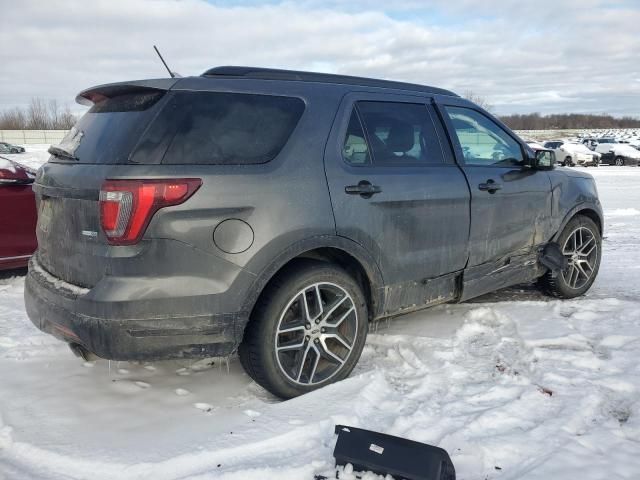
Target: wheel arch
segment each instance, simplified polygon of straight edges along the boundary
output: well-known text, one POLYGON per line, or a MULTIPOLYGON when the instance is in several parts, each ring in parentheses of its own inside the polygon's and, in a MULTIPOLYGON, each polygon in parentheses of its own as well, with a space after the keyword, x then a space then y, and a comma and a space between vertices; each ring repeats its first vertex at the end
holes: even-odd
POLYGON ((246 321, 238 333, 241 339, 254 308, 261 294, 269 284, 282 270, 293 262, 302 259, 312 259, 330 262, 341 266, 359 282, 367 299, 370 318, 374 318, 381 310, 383 303, 383 278, 380 269, 372 256, 359 244, 343 237, 328 235, 323 235, 302 240, 290 246, 279 255, 257 275, 250 289, 241 311, 247 312, 246 321))
POLYGON ((599 230, 600 235, 602 236, 604 232, 604 223, 602 213, 597 209, 590 205, 583 205, 585 204, 574 207, 568 214, 567 213, 551 241, 556 241, 566 226, 572 219, 578 215, 582 215, 587 217, 594 221, 599 230))

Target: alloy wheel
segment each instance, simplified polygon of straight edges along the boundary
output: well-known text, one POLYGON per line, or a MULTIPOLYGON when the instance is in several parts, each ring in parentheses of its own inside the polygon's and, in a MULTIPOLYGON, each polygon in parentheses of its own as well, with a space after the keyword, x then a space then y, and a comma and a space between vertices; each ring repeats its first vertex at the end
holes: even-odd
POLYGON ((577 290, 581 288, 589 282, 594 273, 598 257, 598 245, 596 235, 588 228, 581 226, 573 231, 568 237, 563 247, 563 254, 568 260, 568 267, 561 272, 562 276, 567 286, 572 289, 577 290))
POLYGON ((275 336, 275 351, 278 365, 283 374, 291 381, 297 384, 310 386, 325 382, 340 371, 350 356, 357 338, 358 326, 358 315, 353 299, 346 290, 338 285, 327 282, 320 282, 308 286, 296 293, 286 306, 280 316, 275 336))

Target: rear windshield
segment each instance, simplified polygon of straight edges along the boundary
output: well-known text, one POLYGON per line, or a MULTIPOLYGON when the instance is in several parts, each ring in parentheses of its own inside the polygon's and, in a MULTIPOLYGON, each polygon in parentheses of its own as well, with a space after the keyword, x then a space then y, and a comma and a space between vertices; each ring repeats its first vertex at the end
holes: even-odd
MULTIPOLYGON (((98 164, 118 164, 127 163, 130 155, 152 119, 158 114, 165 91, 149 90, 145 92, 136 92, 102 100, 93 105, 82 117, 61 143, 63 148, 77 158, 72 162, 98 164)), ((52 157, 52 161, 66 161, 57 157, 52 157)))
POLYGON ((174 92, 155 123, 150 136, 170 138, 162 160, 162 164, 221 164, 236 165, 265 163, 275 158, 284 146, 298 122, 304 110, 304 102, 297 98, 279 96, 214 92, 174 92))

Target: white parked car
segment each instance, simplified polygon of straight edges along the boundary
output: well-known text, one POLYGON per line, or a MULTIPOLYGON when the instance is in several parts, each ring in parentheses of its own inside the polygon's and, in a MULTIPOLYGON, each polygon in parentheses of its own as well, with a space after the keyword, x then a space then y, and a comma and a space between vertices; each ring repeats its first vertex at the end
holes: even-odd
POLYGON ((596 152, 601 153, 601 163, 606 164, 619 166, 628 165, 633 165, 637 166, 640 160, 640 151, 629 144, 613 143, 601 143, 596 148, 596 152))
POLYGON ((599 166, 601 154, 599 152, 590 150, 586 145, 576 142, 571 142, 564 140, 553 140, 545 143, 543 147, 553 150, 555 153, 558 163, 565 166, 573 166, 577 165, 586 166, 599 166))
POLYGON ((524 142, 533 149, 535 150, 539 150, 544 149, 544 146, 540 143, 536 141, 529 140, 524 142))

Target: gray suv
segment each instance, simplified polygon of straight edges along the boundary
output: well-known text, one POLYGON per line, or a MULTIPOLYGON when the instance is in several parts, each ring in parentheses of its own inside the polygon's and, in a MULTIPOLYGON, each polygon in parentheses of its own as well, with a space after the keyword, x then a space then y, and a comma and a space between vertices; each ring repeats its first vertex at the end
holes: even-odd
POLYGON ((136 81, 104 85, 80 92, 77 102, 92 105, 40 170, 34 185, 38 203, 38 250, 31 261, 25 289, 27 313, 36 326, 69 343, 77 354, 120 360, 146 360, 229 355, 236 352, 250 377, 276 395, 287 399, 347 377, 357 363, 371 322, 445 302, 460 302, 503 287, 536 279, 544 291, 565 299, 583 294, 592 285, 600 265, 603 218, 593 177, 579 171, 555 168, 549 150, 535 152, 491 114, 449 91, 414 84, 314 73, 239 67, 217 67, 198 77, 136 81))

